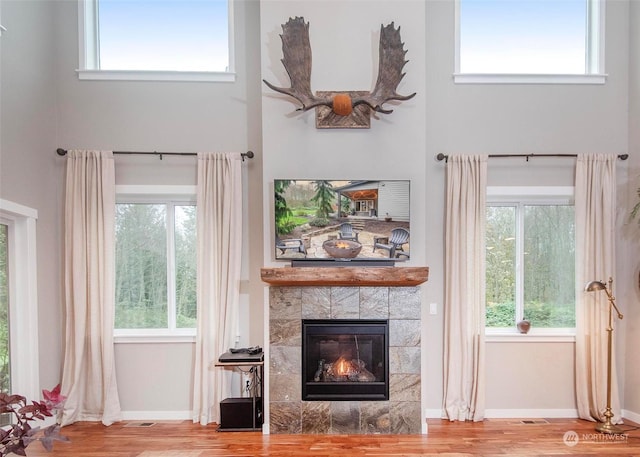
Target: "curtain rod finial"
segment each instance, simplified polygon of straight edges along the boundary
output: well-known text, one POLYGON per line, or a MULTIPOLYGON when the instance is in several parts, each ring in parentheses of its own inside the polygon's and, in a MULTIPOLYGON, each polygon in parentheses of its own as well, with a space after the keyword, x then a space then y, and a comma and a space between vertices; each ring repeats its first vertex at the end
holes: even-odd
POLYGON ((61 148, 57 148, 56 153, 61 156, 65 156, 67 154, 67 150, 61 148))

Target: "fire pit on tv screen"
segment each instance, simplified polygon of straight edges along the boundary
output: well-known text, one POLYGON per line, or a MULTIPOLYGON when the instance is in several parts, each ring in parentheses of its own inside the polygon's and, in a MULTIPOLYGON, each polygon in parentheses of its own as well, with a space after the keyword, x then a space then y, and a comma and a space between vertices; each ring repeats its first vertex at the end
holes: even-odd
POLYGON ((274 193, 275 259, 280 260, 315 260, 320 261, 385 260, 402 261, 410 258, 410 180, 294 180, 276 179, 274 183, 274 193))

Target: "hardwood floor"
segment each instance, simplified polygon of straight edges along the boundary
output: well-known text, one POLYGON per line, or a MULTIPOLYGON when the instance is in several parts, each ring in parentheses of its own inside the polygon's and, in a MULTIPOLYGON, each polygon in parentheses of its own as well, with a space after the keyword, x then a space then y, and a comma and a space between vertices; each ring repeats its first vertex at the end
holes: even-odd
POLYGON ((344 456, 422 456, 445 455, 449 457, 486 456, 551 456, 566 455, 636 457, 640 456, 640 431, 638 424, 628 423, 622 427, 629 432, 613 441, 610 436, 596 433, 592 422, 570 419, 529 420, 531 425, 515 419, 493 419, 478 423, 428 420, 429 435, 263 435, 259 432, 217 432, 215 425, 204 427, 187 421, 173 422, 157 422, 149 427, 134 427, 135 423, 120 423, 107 427, 94 423, 79 423, 63 428, 63 434, 71 439, 70 443, 55 442, 53 452, 47 453, 38 442, 31 444, 27 450, 28 457, 202 457, 225 456, 323 457, 344 456), (569 439, 566 445, 563 439, 566 433, 569 439))

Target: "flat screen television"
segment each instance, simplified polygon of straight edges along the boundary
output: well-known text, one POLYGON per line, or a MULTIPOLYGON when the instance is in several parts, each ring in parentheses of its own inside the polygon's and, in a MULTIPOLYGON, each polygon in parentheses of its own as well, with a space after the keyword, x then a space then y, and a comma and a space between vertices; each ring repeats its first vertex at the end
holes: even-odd
POLYGON ((387 264, 410 259, 410 180, 309 180, 275 179, 274 184, 274 206, 273 210, 275 233, 274 247, 276 260, 308 262, 351 262, 356 261, 387 264))

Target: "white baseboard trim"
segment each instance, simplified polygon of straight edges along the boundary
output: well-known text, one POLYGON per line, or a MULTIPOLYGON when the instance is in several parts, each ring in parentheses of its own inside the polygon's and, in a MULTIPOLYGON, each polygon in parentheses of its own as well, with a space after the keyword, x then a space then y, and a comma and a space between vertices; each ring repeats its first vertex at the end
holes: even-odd
MULTIPOLYGON (((578 418, 578 411, 575 409, 485 409, 485 418, 489 419, 536 418, 578 418)), ((442 418, 442 409, 426 409, 426 419, 433 419, 442 418)), ((629 417, 630 420, 635 420, 629 417)))
POLYGON ((578 418, 578 413, 577 409, 485 409, 485 417, 490 419, 493 418, 507 418, 505 419, 514 418, 578 418))
POLYGON ((624 418, 640 424, 640 413, 638 413, 623 409, 621 412, 622 417, 624 418))
POLYGON ((122 411, 121 414, 122 420, 131 421, 160 421, 183 420, 192 420, 192 411, 122 411))

